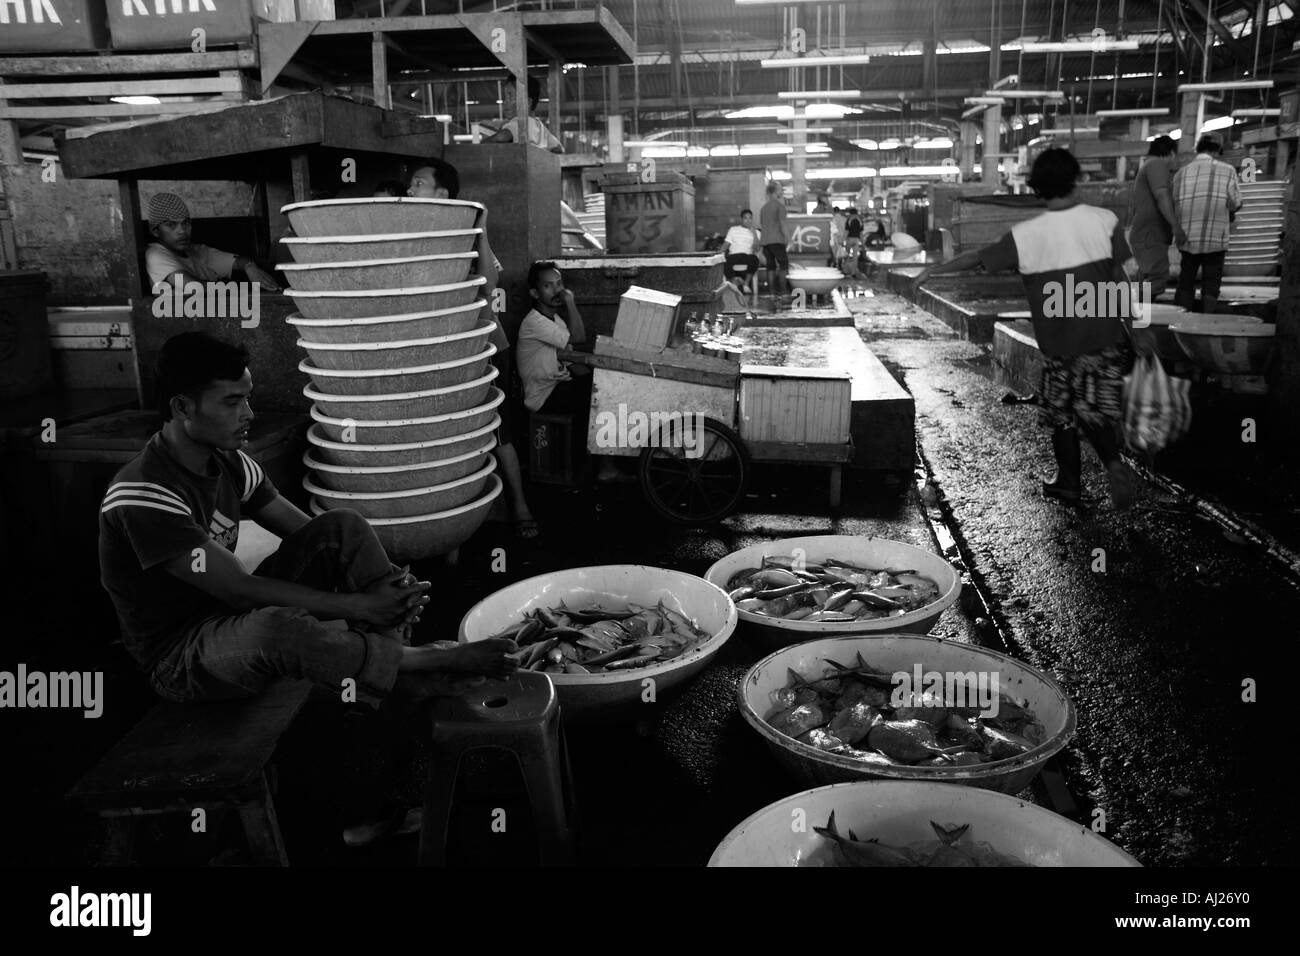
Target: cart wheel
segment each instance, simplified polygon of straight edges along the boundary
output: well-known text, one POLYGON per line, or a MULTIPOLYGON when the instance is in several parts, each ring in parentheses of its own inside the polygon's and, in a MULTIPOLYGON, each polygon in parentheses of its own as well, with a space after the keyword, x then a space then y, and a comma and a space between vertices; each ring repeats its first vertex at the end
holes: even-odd
POLYGON ((657 445, 643 449, 639 460, 639 476, 643 494, 656 512, 673 521, 690 524, 706 524, 720 520, 734 511, 742 500, 751 467, 749 455, 740 439, 730 427, 706 417, 702 435, 694 436, 699 454, 695 457, 687 457, 682 439, 683 422, 672 422, 657 445))

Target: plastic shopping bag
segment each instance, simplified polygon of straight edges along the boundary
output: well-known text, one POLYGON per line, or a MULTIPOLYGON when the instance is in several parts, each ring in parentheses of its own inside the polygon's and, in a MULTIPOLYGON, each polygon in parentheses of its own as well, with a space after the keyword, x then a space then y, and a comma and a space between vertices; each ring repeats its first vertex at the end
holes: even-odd
POLYGON ((1191 407, 1189 397, 1190 382, 1168 376, 1157 357, 1148 356, 1138 358, 1132 371, 1125 381, 1123 430, 1128 447, 1138 453, 1153 454, 1162 450, 1187 433, 1191 422, 1191 407))

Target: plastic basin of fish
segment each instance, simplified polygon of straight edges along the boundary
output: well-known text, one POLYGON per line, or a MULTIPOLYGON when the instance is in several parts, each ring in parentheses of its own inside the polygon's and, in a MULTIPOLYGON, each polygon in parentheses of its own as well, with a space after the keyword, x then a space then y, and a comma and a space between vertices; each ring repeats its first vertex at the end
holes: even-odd
POLYGON ((538 607, 553 607, 563 601, 571 607, 581 607, 599 595, 654 608, 661 599, 712 635, 687 654, 652 666, 585 675, 550 674, 558 695, 565 721, 602 719, 614 715, 648 713, 642 699, 644 679, 654 679, 657 698, 696 675, 716 655, 734 631, 738 619, 734 604, 723 590, 698 577, 679 571, 639 565, 607 565, 555 571, 509 585, 479 602, 461 619, 459 641, 472 642, 488 638, 521 621, 524 614, 538 607))
POLYGON ((478 299, 471 303, 437 311, 401 315, 329 320, 312 320, 304 318, 298 312, 291 315, 285 320, 297 329, 303 343, 341 345, 358 345, 396 341, 417 340, 468 331, 478 325, 486 300, 478 299))
POLYGON ((1271 357, 1276 326, 1266 324, 1255 317, 1238 316, 1198 315, 1170 327, 1174 337, 1189 359, 1201 368, 1222 374, 1241 375, 1264 375, 1271 357))
POLYGON ((497 417, 497 410, 504 400, 504 394, 500 388, 491 387, 487 402, 474 407, 446 414, 407 419, 374 421, 348 418, 343 419, 326 416, 313 406, 310 413, 328 440, 339 442, 355 439, 363 444, 397 444, 423 442, 456 436, 475 431, 497 417))
POLYGON ((311 238, 370 235, 386 235, 431 231, 465 230, 472 228, 484 207, 477 203, 460 200, 399 197, 374 197, 318 200, 288 204, 280 209, 287 217, 296 236, 311 238))
POLYGON ((720 843, 709 860, 709 867, 797 867, 815 855, 820 857, 827 840, 813 829, 826 825, 833 810, 837 831, 846 835, 851 828, 860 840, 876 839, 884 845, 897 846, 936 839, 930 821, 946 826, 970 825, 964 841, 986 842, 996 851, 1039 867, 1139 867, 1141 863, 1116 845, 1070 819, 1010 795, 923 782, 874 781, 836 784, 799 792, 763 808, 740 823, 720 843), (790 825, 797 809, 808 824, 798 833, 790 825))
POLYGON ((304 387, 303 394, 314 402, 322 414, 335 418, 377 421, 414 418, 452 413, 479 405, 485 400, 490 386, 500 373, 495 366, 489 366, 485 375, 475 380, 446 388, 388 395, 366 396, 335 396, 315 390, 309 386, 304 387))
POLYGON ((477 498, 482 492, 489 476, 496 470, 496 459, 488 455, 485 460, 475 472, 439 484, 410 489, 386 491, 338 491, 319 486, 310 475, 303 478, 303 487, 327 508, 351 508, 367 518, 393 518, 436 513, 458 507, 477 498))
POLYGON ((477 252, 472 252, 383 260, 328 263, 301 263, 280 265, 293 288, 306 291, 336 292, 362 290, 403 288, 409 286, 427 287, 455 283, 466 279, 477 257, 477 252))
MULTIPOLYGON (((487 492, 474 500, 458 507, 436 513, 396 518, 381 518, 367 519, 392 561, 399 564, 445 554, 457 549, 475 533, 484 522, 494 501, 501 492, 503 483, 498 475, 489 475, 487 492)), ((313 514, 320 514, 328 510, 319 500, 313 499, 310 506, 313 514)))
POLYGON ((792 287, 802 289, 808 294, 819 295, 829 294, 843 281, 844 275, 837 270, 831 269, 807 269, 796 271, 792 270, 788 274, 788 279, 792 287))
POLYGON ((480 352, 494 328, 494 321, 486 318, 476 327, 466 331, 423 339, 355 344, 335 344, 309 343, 299 339, 297 344, 307 352, 312 363, 320 369, 352 371, 426 366, 453 361, 480 352))
POLYGON ((1064 747, 1075 731, 1077 714, 1071 701, 1045 674, 1004 654, 978 647, 917 635, 889 634, 880 636, 829 638, 796 645, 771 654, 749 670, 737 691, 742 717, 764 740, 781 765, 808 784, 818 785, 871 778, 930 781, 971 786, 1013 794, 1026 788, 1049 759, 1064 747), (851 666, 858 652, 876 670, 912 675, 918 663, 924 672, 998 674, 998 690, 1026 706, 1044 727, 1045 741, 1027 754, 974 766, 942 767, 895 766, 869 768, 849 756, 833 754, 802 743, 773 728, 765 719, 778 709, 773 694, 789 684, 788 670, 792 669, 807 678, 820 677, 827 668, 826 658, 851 666))
POLYGON ((421 256, 455 254, 471 251, 477 242, 482 229, 463 229, 382 235, 335 236, 313 238, 294 236, 281 239, 296 263, 328 263, 407 258, 421 256))
POLYGON ((318 423, 310 426, 307 433, 308 442, 314 447, 316 457, 327 464, 341 466, 387 468, 396 466, 426 464, 451 460, 476 450, 500 425, 500 416, 495 416, 489 423, 474 431, 456 436, 423 442, 367 445, 332 441, 324 436, 318 423))
POLYGON ((480 293, 487 280, 481 275, 465 281, 442 285, 399 287, 331 292, 318 292, 289 288, 283 293, 292 298, 302 315, 309 319, 345 319, 392 316, 449 309, 472 302, 480 293))
POLYGON ((492 449, 496 447, 496 438, 490 435, 472 450, 442 461, 392 466, 342 466, 325 463, 306 451, 303 456, 303 462, 312 472, 313 481, 326 491, 349 492, 393 492, 440 485, 465 477, 481 468, 492 449))
POLYGON ((961 589, 960 579, 950 563, 941 557, 923 549, 891 540, 850 535, 824 535, 776 540, 741 549, 716 562, 706 572, 706 579, 727 591, 731 577, 748 568, 759 568, 765 556, 791 555, 796 548, 802 549, 807 564, 833 559, 857 566, 876 569, 909 569, 936 582, 940 596, 935 602, 901 616, 841 623, 827 622, 786 621, 738 609, 742 637, 766 649, 773 649, 801 641, 832 635, 888 632, 927 633, 943 612, 957 600, 961 589))
POLYGON ((472 381, 484 375, 490 358, 497 353, 496 347, 489 342, 483 352, 451 361, 427 365, 401 368, 358 370, 333 370, 314 367, 305 360, 297 367, 309 375, 315 388, 329 394, 350 396, 365 395, 384 395, 440 389, 472 381))

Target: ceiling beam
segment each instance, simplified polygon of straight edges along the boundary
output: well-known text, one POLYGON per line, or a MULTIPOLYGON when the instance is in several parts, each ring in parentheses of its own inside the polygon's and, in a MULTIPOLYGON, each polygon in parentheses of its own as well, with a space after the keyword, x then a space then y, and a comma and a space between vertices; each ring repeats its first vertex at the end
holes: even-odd
POLYGON ((1223 41, 1234 58, 1241 62, 1251 62, 1253 51, 1238 39, 1232 35, 1231 31, 1221 22, 1217 16, 1213 16, 1203 0, 1187 0, 1200 17, 1202 22, 1208 24, 1210 29, 1223 41))

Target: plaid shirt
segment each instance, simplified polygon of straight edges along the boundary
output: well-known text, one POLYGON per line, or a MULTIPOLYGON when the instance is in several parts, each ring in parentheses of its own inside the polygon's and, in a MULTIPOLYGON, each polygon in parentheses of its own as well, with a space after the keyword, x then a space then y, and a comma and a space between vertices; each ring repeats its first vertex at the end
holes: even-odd
POLYGON ((1236 171, 1231 165, 1215 160, 1211 154, 1202 153, 1176 173, 1173 180, 1173 196, 1179 223, 1187 236, 1187 243, 1181 251, 1198 254, 1226 251, 1229 243, 1229 211, 1234 212, 1242 206, 1236 171))

